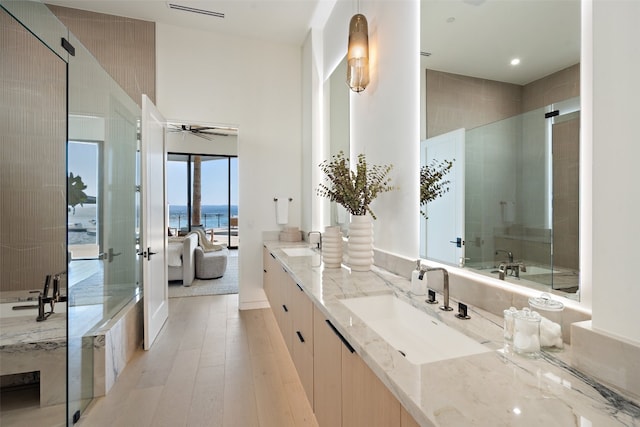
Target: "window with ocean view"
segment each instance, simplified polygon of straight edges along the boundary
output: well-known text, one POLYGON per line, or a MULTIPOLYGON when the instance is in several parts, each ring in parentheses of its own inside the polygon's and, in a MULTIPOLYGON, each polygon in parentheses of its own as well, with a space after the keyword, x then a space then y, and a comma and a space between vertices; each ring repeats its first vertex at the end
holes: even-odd
POLYGON ((100 147, 98 142, 75 141, 68 141, 68 174, 67 178, 68 184, 68 238, 69 250, 74 258, 97 258, 99 251, 99 231, 101 227, 98 216, 98 201, 99 163, 100 159, 99 155, 100 147))
POLYGON ((203 228, 210 240, 227 244, 231 248, 238 248, 237 225, 238 216, 237 175, 237 157, 169 153, 167 167, 167 189, 169 220, 169 233, 176 235, 183 235, 196 228, 203 228))

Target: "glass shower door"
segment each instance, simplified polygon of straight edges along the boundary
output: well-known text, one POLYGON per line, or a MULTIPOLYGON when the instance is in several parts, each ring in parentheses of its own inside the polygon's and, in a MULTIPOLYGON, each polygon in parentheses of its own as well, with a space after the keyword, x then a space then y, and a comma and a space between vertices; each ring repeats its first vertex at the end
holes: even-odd
POLYGON ((0 374, 2 378, 2 397, 0 401, 0 418, 2 425, 27 425, 35 412, 46 413, 50 424, 62 425, 65 420, 66 400, 67 312, 63 297, 54 304, 39 304, 39 296, 51 298, 55 297, 53 281, 45 296, 45 278, 50 275, 58 278, 60 295, 66 295, 67 250, 66 235, 66 152, 65 148, 67 121, 66 97, 67 87, 67 69, 66 56, 56 50, 67 33, 46 15, 46 6, 36 2, 0 2, 0 166, 0 291, 0 296, 4 307, 0 330, 0 374), (25 25, 36 25, 40 31, 29 29, 25 25))
MULTIPOLYGON (((230 248, 238 248, 238 217, 237 194, 237 158, 224 156, 196 156, 201 158, 200 175, 201 195, 200 199, 201 209, 201 223, 211 240, 225 244, 230 248)), ((196 204, 193 191, 192 193, 192 207, 196 204)), ((192 177, 192 181, 195 187, 196 179, 192 177)))
MULTIPOLYGON (((139 217, 136 204, 138 177, 136 162, 140 109, 108 75, 84 46, 70 33, 70 42, 75 48, 75 55, 69 61, 69 137, 71 147, 81 141, 95 149, 95 155, 78 159, 85 171, 87 206, 96 210, 93 219, 72 221, 79 224, 85 239, 94 239, 96 249, 81 256, 73 256, 69 269, 74 280, 70 283, 69 352, 68 400, 69 404, 69 420, 80 415, 95 396, 105 394, 114 380, 108 371, 105 342, 112 318, 139 293, 139 264, 136 248, 139 217), (95 183, 89 184, 90 176, 94 177, 95 183)), ((121 352, 115 351, 109 355, 119 365, 126 363, 121 352)))

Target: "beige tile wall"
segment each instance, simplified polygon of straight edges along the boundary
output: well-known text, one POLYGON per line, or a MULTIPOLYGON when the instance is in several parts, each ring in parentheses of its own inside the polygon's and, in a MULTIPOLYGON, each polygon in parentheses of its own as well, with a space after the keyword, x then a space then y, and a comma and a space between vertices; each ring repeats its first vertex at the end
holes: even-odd
POLYGON ((155 50, 155 23, 146 21, 67 8, 51 5, 47 5, 52 12, 56 15, 94 56, 99 63, 138 105, 141 105, 141 95, 146 93, 155 104, 156 93, 155 50))
POLYGON ((432 137, 460 128, 470 129, 516 115, 521 113, 522 97, 522 86, 431 70, 426 70, 426 92, 427 102, 426 106, 427 136, 432 137))
POLYGON ((567 68, 523 86, 431 70, 426 70, 426 116, 428 137, 439 135, 462 127, 470 129, 510 117, 548 105, 555 102, 579 96, 580 84, 580 63, 567 68))
POLYGON ((0 291, 15 291, 41 289, 46 275, 66 271, 66 107, 66 64, 5 12, 0 14, 0 101, 0 226, 0 291))
POLYGON ((579 209, 579 188, 580 122, 578 117, 574 119, 553 125, 553 236, 554 266, 579 270, 579 209))
POLYGON ((523 98, 522 111, 524 112, 533 110, 560 101, 576 97, 580 95, 580 64, 576 64, 572 66, 535 81, 523 86, 523 98))

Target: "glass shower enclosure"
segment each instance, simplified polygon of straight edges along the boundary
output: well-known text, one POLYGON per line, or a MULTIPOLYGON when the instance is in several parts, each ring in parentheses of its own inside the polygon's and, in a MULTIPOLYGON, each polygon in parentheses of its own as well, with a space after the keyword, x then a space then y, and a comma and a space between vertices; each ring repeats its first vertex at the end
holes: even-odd
POLYGON ((506 278, 544 290, 550 289, 572 294, 578 290, 579 268, 579 98, 574 98, 503 120, 466 131, 465 140, 465 153, 466 157, 465 202, 466 266, 497 277, 502 269, 506 278))
POLYGON ((40 411, 50 425, 72 425, 94 396, 102 394, 109 379, 104 366, 104 338, 111 322, 123 308, 140 297, 142 283, 137 249, 140 219, 138 139, 141 110, 100 66, 92 55, 41 2, 0 1, 1 39, 0 96, 0 194, 1 302, 8 305, 8 318, 3 314, 0 336, 2 352, 2 397, 0 413, 3 423, 24 423, 40 411), (59 296, 55 305, 46 304, 44 320, 39 321, 38 295, 53 297, 53 288, 45 295, 44 283, 48 274, 57 279, 59 296), (15 305, 29 306, 12 310, 15 305))

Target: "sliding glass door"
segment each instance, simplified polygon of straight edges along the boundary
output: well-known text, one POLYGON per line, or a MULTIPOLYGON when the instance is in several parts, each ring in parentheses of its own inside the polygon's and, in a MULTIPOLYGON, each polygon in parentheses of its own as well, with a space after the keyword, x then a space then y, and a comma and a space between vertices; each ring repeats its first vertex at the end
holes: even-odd
POLYGON ((174 234, 185 234, 199 227, 204 230, 208 239, 217 243, 224 243, 230 248, 238 248, 238 216, 237 157, 231 156, 224 156, 170 153, 168 157, 167 174, 167 179, 169 207, 169 233, 174 234))

